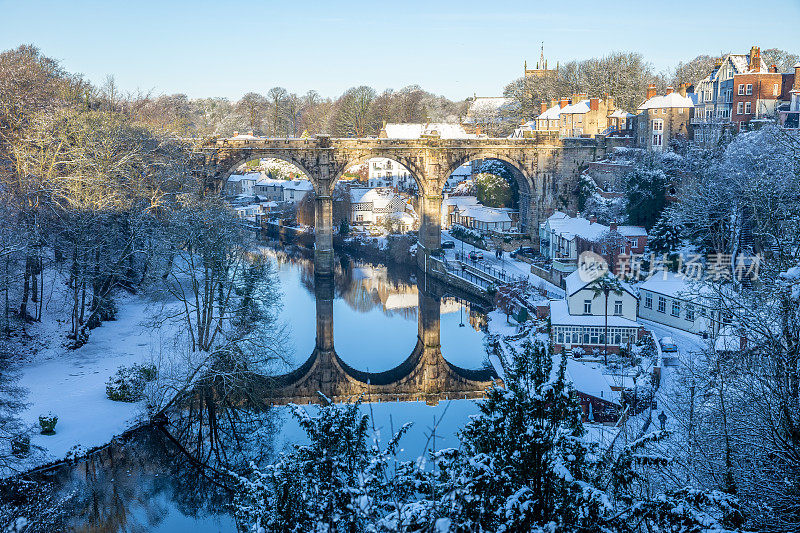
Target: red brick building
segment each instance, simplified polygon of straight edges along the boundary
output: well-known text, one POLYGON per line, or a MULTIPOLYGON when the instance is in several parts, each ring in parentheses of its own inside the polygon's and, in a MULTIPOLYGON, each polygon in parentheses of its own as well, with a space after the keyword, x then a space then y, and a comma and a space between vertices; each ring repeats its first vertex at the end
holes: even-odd
POLYGON ((791 91, 795 82, 795 73, 778 73, 776 68, 773 64, 766 73, 756 71, 739 74, 735 74, 733 78, 733 93, 731 117, 731 122, 738 132, 747 128, 753 120, 757 120, 769 118, 778 118, 778 108, 791 100, 791 91))

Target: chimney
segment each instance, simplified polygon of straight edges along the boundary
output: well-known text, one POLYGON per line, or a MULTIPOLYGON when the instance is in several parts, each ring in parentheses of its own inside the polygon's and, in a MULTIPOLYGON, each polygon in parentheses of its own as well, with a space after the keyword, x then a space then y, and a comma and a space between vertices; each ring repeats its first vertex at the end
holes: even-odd
POLYGON ((252 136, 254 136, 254 132, 252 131, 248 131, 247 135, 252 136))
POLYGON ((562 97, 559 103, 561 110, 569 104, 569 99, 565 97, 562 97))
POLYGON ((559 105, 559 101, 556 99, 552 99, 551 98, 549 107, 554 107, 557 105, 559 105))
POLYGON ((760 48, 756 46, 751 47, 750 55, 749 70, 752 71, 760 71, 761 65, 760 48))
POLYGON ((647 95, 647 100, 656 96, 656 88, 655 84, 651 84, 648 86, 647 95))
POLYGON ((777 65, 774 64, 769 67, 769 72, 772 73, 777 73, 778 71, 777 65))
POLYGON ((543 101, 543 102, 540 103, 540 114, 542 114, 546 112, 547 108, 547 103, 543 101))
POLYGON ((233 137, 235 137, 239 135, 239 132, 237 131, 233 131, 233 137))
POLYGON ((597 222, 597 220, 596 216, 592 215, 589 219, 590 225, 597 222))
POLYGON ((674 88, 672 86, 668 86, 666 89, 666 95, 669 95, 673 93, 674 92, 674 88))
POLYGON ((589 106, 591 111, 598 111, 599 109, 599 98, 595 97, 592 98, 590 98, 589 103, 590 101, 589 106))
POLYGON ((687 95, 687 84, 685 83, 681 83, 679 86, 678 92, 681 96, 686 97, 687 95))
POLYGON ((571 98, 571 104, 576 104, 581 100, 580 98, 580 94, 574 92, 571 98))
POLYGON ((616 221, 610 223, 610 230, 611 232, 615 232, 618 230, 618 226, 616 221))

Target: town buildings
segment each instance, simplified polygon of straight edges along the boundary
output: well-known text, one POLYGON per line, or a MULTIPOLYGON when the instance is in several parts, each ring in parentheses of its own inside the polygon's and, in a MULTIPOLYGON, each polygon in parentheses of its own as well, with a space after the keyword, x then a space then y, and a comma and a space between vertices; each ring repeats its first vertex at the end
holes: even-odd
POLYGON ((647 99, 639 107, 640 114, 637 118, 637 134, 639 146, 654 151, 662 151, 669 147, 670 141, 681 138, 690 141, 692 133, 692 126, 691 122, 694 111, 694 100, 687 95, 687 86, 683 83, 676 92, 672 87, 668 87, 665 95, 661 96, 657 95, 655 85, 651 84, 648 90, 647 99))
POLYGON ((442 229, 449 229, 454 223, 487 234, 492 232, 503 233, 512 231, 517 227, 518 213, 510 208, 492 208, 480 204, 475 196, 447 196, 442 203, 442 216, 441 225, 442 229))
POLYGON ((408 203, 405 197, 388 187, 370 188, 358 188, 354 187, 349 190, 351 205, 351 224, 361 226, 382 225, 388 215, 392 215, 400 225, 410 225, 408 219, 403 217, 398 218, 396 214, 405 214, 408 210, 408 203))
POLYGON ((711 71, 706 77, 696 83, 694 91, 697 96, 697 101, 693 121, 695 128, 695 140, 699 142, 716 142, 726 126, 730 125, 734 107, 734 76, 748 73, 768 73, 767 67, 762 63, 760 47, 753 46, 748 54, 728 54, 718 59, 711 71))
POLYGON ((608 295, 608 302, 604 293, 595 290, 594 280, 584 280, 582 271, 575 271, 565 278, 566 286, 566 295, 564 299, 551 301, 550 307, 551 335, 553 350, 558 353, 565 349, 581 348, 587 353, 603 349, 606 343, 605 334, 606 323, 608 327, 608 345, 609 353, 619 353, 619 348, 638 341, 643 331, 636 321, 637 315, 637 296, 633 289, 625 282, 620 282, 621 290, 619 294, 612 292, 608 295))
POLYGON ((556 211, 539 227, 540 253, 550 264, 550 273, 554 284, 561 285, 567 276, 576 271, 580 254, 586 251, 591 251, 603 257, 612 271, 616 273, 627 264, 624 258, 643 253, 647 242, 647 233, 643 227, 635 226, 618 226, 614 224, 608 226, 598 223, 595 218, 572 217, 562 212, 556 211))
POLYGON ((560 118, 559 131, 560 137, 596 136, 605 132, 608 126, 608 116, 613 113, 615 109, 613 99, 607 95, 602 98, 594 97, 588 98, 586 94, 574 94, 571 99, 572 103, 561 108, 559 114, 560 118))
POLYGON ((239 174, 231 174, 225 183, 224 188, 225 195, 230 196, 253 196, 255 193, 255 188, 256 182, 263 176, 257 172, 249 172, 251 173, 239 174))
POLYGON ((754 121, 761 121, 778 117, 779 108, 782 104, 791 102, 791 92, 794 88, 796 73, 779 73, 775 65, 768 67, 768 72, 753 71, 734 75, 733 80, 733 90, 731 117, 731 123, 736 131, 740 131, 752 125, 754 121))
POLYGON ((780 122, 783 127, 789 129, 800 129, 800 61, 794 65, 794 82, 792 90, 790 92, 790 102, 780 112, 780 122))
POLYGON ((381 187, 392 187, 399 190, 408 191, 416 188, 416 184, 413 177, 406 167, 397 162, 387 158, 373 158, 368 161, 368 187, 372 188, 381 187))

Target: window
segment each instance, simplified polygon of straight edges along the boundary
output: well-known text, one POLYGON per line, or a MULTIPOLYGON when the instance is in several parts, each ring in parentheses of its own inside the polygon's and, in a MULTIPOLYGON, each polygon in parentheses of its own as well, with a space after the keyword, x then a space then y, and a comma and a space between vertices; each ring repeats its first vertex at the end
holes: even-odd
POLYGON ((584 300, 584 314, 591 314, 591 308, 592 300, 584 300))
POLYGON ((751 114, 751 102, 745 102, 745 114, 751 114))
POLYGON ((693 305, 691 304, 687 304, 686 307, 686 320, 689 321, 693 322, 695 319, 695 309, 693 305))
POLYGON ((664 123, 663 119, 654 119, 652 122, 652 128, 654 132, 662 132, 664 123))
POLYGON ((666 114, 666 108, 662 108, 661 112, 663 113, 661 114, 666 114))
POLYGON ((738 95, 744 95, 744 86, 743 84, 739 84, 738 87, 738 95))
POLYGON ((662 134, 654 134, 653 137, 652 146, 658 147, 662 146, 663 138, 662 134))
POLYGON ((746 94, 748 95, 752 95, 752 88, 753 88, 752 84, 747 84, 746 89, 746 94))
POLYGON ((676 317, 680 316, 680 302, 677 300, 673 300, 671 310, 671 315, 676 317))
POLYGON ((774 84, 773 87, 773 94, 774 96, 778 96, 779 94, 779 84, 774 84))
POLYGON ((614 314, 617 315, 622 315, 623 311, 623 302, 620 300, 616 300, 614 304, 614 314))
POLYGON ((737 114, 739 114, 739 115, 743 114, 744 104, 743 102, 738 102, 737 107, 737 114))
POLYGON ((658 309, 657 307, 658 312, 665 313, 666 311, 666 300, 663 296, 659 296, 658 299, 658 309))

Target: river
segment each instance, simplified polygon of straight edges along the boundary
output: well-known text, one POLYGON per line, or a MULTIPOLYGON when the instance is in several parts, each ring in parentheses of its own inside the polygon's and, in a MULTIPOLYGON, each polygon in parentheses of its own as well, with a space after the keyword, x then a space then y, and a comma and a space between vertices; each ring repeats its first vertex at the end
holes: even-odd
MULTIPOLYGON (((266 250, 274 266, 281 293, 281 320, 285 325, 288 366, 296 368, 322 353, 335 353, 334 360, 355 375, 385 376, 395 372, 402 387, 427 387, 418 376, 411 381, 406 375, 422 364, 437 364, 437 373, 454 370, 465 374, 488 367, 484 346, 485 313, 479 306, 448 294, 446 290, 419 289, 413 271, 341 258, 331 287, 332 309, 321 300, 321 287, 314 279, 312 262, 292 247, 286 250, 266 250), (326 350, 320 350, 320 335, 329 335, 333 331, 326 350), (430 357, 444 359, 430 363, 430 357)), ((142 531, 179 533, 236 532, 236 526, 228 508, 230 495, 208 478, 158 428, 146 428, 79 463, 62 466, 44 478, 51 484, 46 497, 66 502, 61 506, 67 530, 117 532, 142 531)), ((381 401, 362 404, 361 409, 372 417, 373 437, 385 443, 391 433, 408 421, 414 424, 401 443, 400 459, 416 459, 429 451, 458 445, 457 431, 478 409, 475 400, 457 399, 462 392, 439 389, 424 396, 425 401, 391 401, 391 383, 381 401)), ((278 406, 269 414, 269 447, 273 456, 305 437, 286 406, 278 406)), ((316 406, 303 406, 313 413, 316 406)), ((464 381, 458 375, 453 383, 464 381)))

